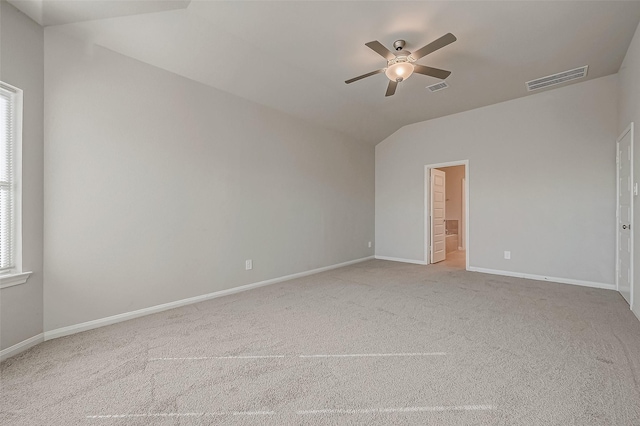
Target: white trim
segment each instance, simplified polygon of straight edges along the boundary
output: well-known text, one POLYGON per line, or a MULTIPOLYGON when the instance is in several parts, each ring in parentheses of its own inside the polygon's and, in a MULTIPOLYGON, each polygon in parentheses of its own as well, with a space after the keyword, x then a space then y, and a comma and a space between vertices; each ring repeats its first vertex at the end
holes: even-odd
POLYGON ((33 272, 23 272, 23 273, 0 276, 0 289, 8 288, 9 287, 26 283, 32 273, 33 272))
POLYGON ((4 360, 16 355, 44 341, 44 335, 45 334, 41 333, 37 335, 16 344, 10 347, 0 351, 0 361, 4 361, 4 360))
POLYGON ((569 284, 593 288, 597 288, 611 290, 617 290, 614 284, 603 283, 580 280, 545 276, 532 274, 498 270, 476 267, 468 267, 469 271, 495 275, 505 276, 528 279, 542 281, 546 281, 564 284, 569 284))
POLYGON ((640 322, 640 313, 636 313, 633 309, 632 312, 636 317, 640 322))
POLYGON ((630 266, 630 300, 629 307, 633 311, 634 303, 634 239, 635 225, 633 221, 634 217, 634 177, 634 122, 631 122, 618 138, 616 142, 616 216, 615 221, 616 225, 615 232, 616 236, 615 265, 615 288, 619 293, 619 249, 620 245, 619 238, 619 234, 620 200, 619 202, 620 195, 619 180, 620 168, 619 149, 620 141, 625 137, 627 133, 630 133, 630 178, 631 182, 630 215, 630 224, 632 225, 630 233, 630 240, 631 246, 630 255, 631 259, 630 266))
POLYGON ((375 259, 399 262, 415 264, 424 265, 428 264, 424 261, 420 260, 416 260, 399 258, 383 256, 375 255, 375 259))
POLYGON ((128 320, 171 309, 204 301, 237 293, 268 285, 302 277, 362 262, 373 259, 373 256, 367 257, 302 272, 267 280, 228 289, 193 297, 167 303, 107 317, 47 331, 44 334, 44 339, 48 340, 69 335, 128 320))
POLYGON ((430 231, 430 205, 429 201, 430 193, 430 168, 440 168, 465 165, 465 176, 464 180, 465 186, 465 206, 464 241, 464 245, 466 261, 466 270, 470 270, 469 223, 470 206, 469 199, 469 160, 463 160, 448 162, 429 164, 424 166, 424 177, 423 181, 424 187, 424 238, 423 243, 425 254, 424 264, 430 264, 430 255, 429 251, 430 243, 429 237, 430 231))
POLYGON ((16 131, 15 135, 16 139, 15 144, 14 171, 15 175, 14 212, 15 252, 15 273, 23 273, 23 258, 22 223, 22 201, 23 179, 22 171, 23 155, 23 124, 24 93, 22 89, 14 88, 17 90, 16 109, 16 131))

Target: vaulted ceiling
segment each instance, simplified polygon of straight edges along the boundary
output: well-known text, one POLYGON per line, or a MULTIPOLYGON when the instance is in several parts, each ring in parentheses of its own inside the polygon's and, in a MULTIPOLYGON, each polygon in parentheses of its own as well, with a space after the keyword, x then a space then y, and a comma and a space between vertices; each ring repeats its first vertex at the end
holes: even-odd
POLYGON ((56 25, 50 31, 61 31, 161 68, 374 144, 405 125, 528 95, 526 81, 589 64, 588 80, 617 72, 640 19, 640 1, 536 1, 364 2, 305 1, 291 2, 269 1, 81 1, 13 0, 13 4, 44 25, 56 25), (433 93, 425 88, 439 80, 416 74, 400 84, 395 96, 386 98, 384 94, 388 80, 382 73, 346 86, 344 80, 386 66, 384 59, 366 47, 365 42, 378 40, 391 49, 394 40, 405 39, 409 50, 415 50, 448 32, 455 34, 458 41, 418 61, 422 64, 452 71, 448 89, 433 93))

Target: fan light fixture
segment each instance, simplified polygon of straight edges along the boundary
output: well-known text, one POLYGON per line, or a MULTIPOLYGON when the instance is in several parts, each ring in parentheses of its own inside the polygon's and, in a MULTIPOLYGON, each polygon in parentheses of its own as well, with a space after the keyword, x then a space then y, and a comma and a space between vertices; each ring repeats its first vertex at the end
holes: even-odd
POLYGON ((391 81, 398 82, 405 80, 414 73, 414 67, 411 63, 407 62, 398 62, 386 68, 385 74, 391 81))
POLYGON ((404 49, 405 45, 405 40, 396 40, 393 45, 395 52, 393 52, 388 49, 378 41, 372 41, 364 44, 384 58, 387 62, 387 67, 376 70, 345 81, 346 85, 380 73, 384 73, 390 81, 387 86, 386 97, 394 95, 396 91, 398 84, 410 77, 414 72, 443 80, 449 76, 452 72, 444 70, 426 66, 416 63, 421 58, 452 43, 457 40, 453 34, 449 33, 413 52, 408 51, 404 49))

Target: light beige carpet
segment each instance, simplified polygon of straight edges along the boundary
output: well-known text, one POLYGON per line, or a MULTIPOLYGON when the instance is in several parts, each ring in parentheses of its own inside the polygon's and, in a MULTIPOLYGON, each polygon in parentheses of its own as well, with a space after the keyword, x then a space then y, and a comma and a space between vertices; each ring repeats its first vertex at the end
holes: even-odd
POLYGON ((1 364, 0 425, 198 425, 221 424, 266 425, 360 424, 373 425, 640 425, 640 324, 617 292, 465 272, 444 264, 426 267, 376 260, 169 311, 59 339, 49 341, 1 364))

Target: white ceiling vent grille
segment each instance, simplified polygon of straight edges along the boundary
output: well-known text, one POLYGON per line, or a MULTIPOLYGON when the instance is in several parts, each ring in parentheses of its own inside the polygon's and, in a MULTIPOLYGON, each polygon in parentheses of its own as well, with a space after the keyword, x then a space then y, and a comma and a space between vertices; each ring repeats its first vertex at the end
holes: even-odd
POLYGON ((582 67, 563 72, 526 82, 527 90, 532 91, 541 89, 567 82, 573 80, 585 77, 587 74, 588 65, 582 67))
POLYGON ((440 91, 449 87, 447 83, 443 80, 442 82, 429 86, 426 87, 432 92, 440 91))

